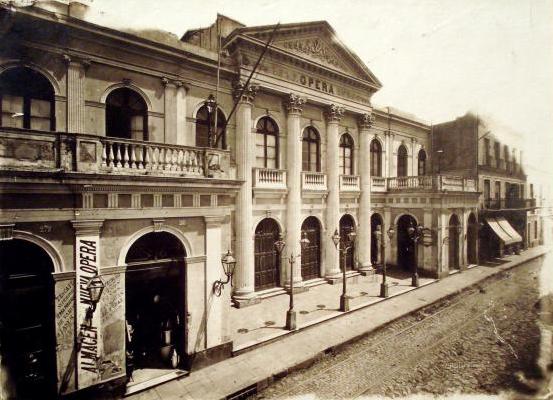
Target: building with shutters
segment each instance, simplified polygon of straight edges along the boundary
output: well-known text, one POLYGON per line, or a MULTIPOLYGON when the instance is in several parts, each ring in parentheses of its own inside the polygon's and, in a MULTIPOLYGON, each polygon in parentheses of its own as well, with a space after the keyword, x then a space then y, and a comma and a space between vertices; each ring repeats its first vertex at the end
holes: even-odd
POLYGON ((533 185, 527 183, 527 178, 522 162, 522 136, 490 118, 469 113, 452 121, 434 125, 434 145, 442 160, 437 168, 445 173, 451 173, 477 180, 481 193, 479 204, 480 235, 484 240, 480 241, 480 259, 489 259, 500 257, 507 253, 519 252, 521 248, 533 247, 539 243, 536 232, 539 221, 536 212, 536 201, 533 185))
POLYGON ((477 179, 437 168, 431 125, 392 108, 372 107, 371 97, 382 85, 361 60, 337 39, 335 31, 324 21, 280 25, 251 82, 247 80, 275 27, 247 27, 221 15, 213 26, 188 32, 180 39, 160 31, 120 31, 88 22, 86 5, 52 1, 25 7, 0 6, 0 295, 1 341, 0 366, 6 378, 2 388, 7 397, 63 395, 118 380, 128 392, 146 379, 168 380, 231 355, 232 345, 227 308, 249 306, 289 290, 289 267, 277 255, 274 243, 282 234, 287 243, 283 257, 300 256, 292 285, 304 291, 315 285, 338 282, 342 267, 351 275, 373 273, 383 259, 373 232, 393 227, 396 233, 385 247, 390 267, 410 270, 415 264, 421 273, 440 278, 478 261, 479 193, 477 179), (223 287, 219 297, 213 283, 225 279, 220 257, 231 249, 237 261, 232 284, 223 287), (358 235, 354 247, 343 262, 331 238, 335 230, 343 237, 354 229, 358 235), (420 224, 428 228, 416 251, 407 229, 420 224), (91 284, 99 278, 104 288, 97 306, 92 308, 91 284), (299 241, 304 231, 310 245, 302 252, 299 241), (224 50, 219 61, 217 50, 218 32, 224 50))

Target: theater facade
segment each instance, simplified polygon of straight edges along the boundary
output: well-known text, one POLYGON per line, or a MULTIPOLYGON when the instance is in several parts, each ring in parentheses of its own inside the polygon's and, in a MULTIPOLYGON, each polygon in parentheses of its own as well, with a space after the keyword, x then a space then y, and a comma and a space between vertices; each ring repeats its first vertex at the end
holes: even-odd
POLYGON ((350 276, 374 273, 383 259, 375 232, 393 232, 384 247, 389 267, 409 269, 416 265, 420 273, 441 278, 478 261, 478 187, 476 179, 436 173, 431 128, 426 122, 392 108, 374 108, 370 99, 382 84, 324 21, 249 28, 221 15, 213 26, 188 32, 180 39, 159 31, 120 31, 88 22, 87 7, 79 3, 47 2, 28 7, 0 7, 0 259, 0 300, 2 389, 8 398, 48 393, 61 396, 116 381, 128 392, 142 379, 169 379, 233 355, 228 307, 247 307, 290 290, 290 270, 283 257, 300 256, 292 282, 300 292, 315 285, 337 283, 344 267, 350 276), (343 260, 331 239, 335 231, 343 237, 353 230, 358 234, 354 247, 343 260), (213 291, 215 281, 227 279, 221 260, 229 249, 237 260, 232 283, 213 291), (420 241, 412 240, 408 229, 420 225, 426 228, 420 241), (287 242, 282 259, 277 255, 274 243, 281 237, 287 242), (273 40, 253 76, 248 80, 270 36, 273 40), (310 240, 306 249, 299 248, 302 234, 310 240), (218 31, 223 55, 217 56, 218 31))

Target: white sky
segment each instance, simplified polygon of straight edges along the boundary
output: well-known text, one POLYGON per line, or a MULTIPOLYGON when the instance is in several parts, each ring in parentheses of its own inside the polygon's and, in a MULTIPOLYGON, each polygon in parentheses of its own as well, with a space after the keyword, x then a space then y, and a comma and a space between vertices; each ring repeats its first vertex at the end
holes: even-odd
POLYGON ((156 0, 92 0, 91 8, 105 12, 100 23, 118 27, 165 29, 180 36, 189 29, 207 26, 215 20, 217 11, 249 26, 303 21, 326 20, 333 26, 340 39, 363 60, 384 86, 373 98, 375 105, 396 107, 433 123, 443 122, 464 114, 469 109, 488 114, 525 135, 525 162, 533 161, 553 172, 553 157, 545 157, 545 151, 553 152, 553 0, 294 0, 156 0))

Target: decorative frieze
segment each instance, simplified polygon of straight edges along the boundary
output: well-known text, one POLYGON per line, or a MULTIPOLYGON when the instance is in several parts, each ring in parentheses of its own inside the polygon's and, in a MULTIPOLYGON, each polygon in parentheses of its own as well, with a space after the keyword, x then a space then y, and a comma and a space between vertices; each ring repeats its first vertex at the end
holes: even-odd
POLYGON ((256 95, 258 90, 258 86, 250 84, 246 87, 244 82, 238 81, 233 86, 233 95, 234 99, 244 103, 253 104, 256 95))
POLYGON ((358 123, 359 127, 361 130, 365 129, 369 129, 373 126, 376 119, 373 113, 366 113, 364 114, 359 115, 358 119, 358 123))
POLYGON ((342 107, 334 104, 331 104, 327 109, 324 114, 326 119, 328 123, 334 123, 332 122, 338 123, 342 118, 345 111, 346 110, 342 107))
POLYGON ((293 93, 290 93, 284 102, 284 106, 288 113, 291 114, 301 114, 302 112, 303 105, 305 104, 306 100, 298 95, 293 93))

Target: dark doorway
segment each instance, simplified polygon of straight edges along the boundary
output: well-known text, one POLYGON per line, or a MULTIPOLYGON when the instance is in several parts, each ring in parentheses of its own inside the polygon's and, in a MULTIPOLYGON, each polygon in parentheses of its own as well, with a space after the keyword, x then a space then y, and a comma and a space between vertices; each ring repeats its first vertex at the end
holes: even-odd
POLYGON ((412 270, 416 262, 415 255, 415 249, 414 244, 408 233, 408 227, 415 227, 417 224, 416 220, 410 215, 404 215, 397 221, 397 262, 398 266, 406 270, 412 270))
POLYGON ((254 239, 255 254, 254 258, 255 262, 255 291, 269 289, 275 287, 280 286, 280 259, 274 243, 279 239, 280 230, 276 221, 270 218, 264 218, 258 225, 255 232, 255 241, 254 239))
MULTIPOLYGON (((349 233, 355 231, 355 223, 351 215, 346 214, 339 220, 340 232, 340 247, 341 249, 345 248, 346 244, 349 244, 352 246, 347 252, 345 258, 346 266, 346 270, 354 270, 354 260, 355 248, 354 244, 350 244, 348 238, 347 237, 349 233)), ((340 269, 343 270, 344 266, 344 256, 343 251, 340 251, 340 269)))
POLYGON ((379 250, 380 244, 375 235, 375 231, 377 231, 379 226, 382 234, 385 234, 383 227, 383 221, 381 215, 376 213, 371 216, 371 262, 373 266, 377 266, 381 261, 381 255, 379 255, 380 249, 379 250))
POLYGON ((125 261, 127 265, 126 280, 126 310, 127 338, 131 340, 127 344, 127 374, 136 369, 176 369, 184 360, 186 338, 185 333, 185 262, 186 252, 181 242, 172 234, 165 232, 152 232, 143 236, 132 245, 127 254, 125 261))
POLYGON ((302 249, 301 256, 301 271, 303 280, 308 280, 320 277, 321 242, 319 221, 314 217, 309 217, 304 220, 301 229, 303 234, 305 231, 309 243, 306 249, 302 249))
POLYGON ((459 269, 460 263, 459 258, 460 254, 459 249, 459 231, 460 225, 459 218, 454 214, 450 217, 449 224, 449 230, 448 234, 449 238, 448 240, 449 266, 449 270, 459 269))
POLYGON ((54 324, 55 319, 54 304, 54 288, 52 274, 54 268, 50 256, 39 246, 24 240, 15 239, 0 242, 0 345, 3 373, 2 382, 9 398, 56 398, 56 358, 54 324))
POLYGON ((469 264, 478 264, 477 248, 478 228, 478 223, 474 214, 471 213, 468 220, 467 241, 467 256, 469 264))

